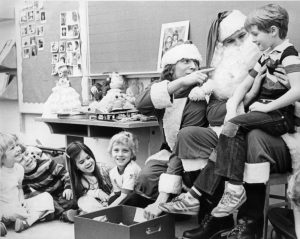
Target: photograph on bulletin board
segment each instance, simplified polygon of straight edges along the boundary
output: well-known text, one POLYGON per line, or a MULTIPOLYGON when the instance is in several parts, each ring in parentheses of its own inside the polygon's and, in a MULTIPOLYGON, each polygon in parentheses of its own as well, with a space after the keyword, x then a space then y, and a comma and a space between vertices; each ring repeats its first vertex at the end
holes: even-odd
POLYGON ((182 22, 177 22, 162 24, 161 31, 159 49, 158 57, 157 70, 160 71, 162 70, 161 63, 162 58, 166 51, 178 44, 188 40, 189 26, 189 21, 180 21, 182 22))
POLYGON ((77 11, 68 11, 64 12, 61 12, 60 15, 60 38, 63 39, 72 39, 79 38, 79 31, 80 33, 79 24, 79 16, 77 11))

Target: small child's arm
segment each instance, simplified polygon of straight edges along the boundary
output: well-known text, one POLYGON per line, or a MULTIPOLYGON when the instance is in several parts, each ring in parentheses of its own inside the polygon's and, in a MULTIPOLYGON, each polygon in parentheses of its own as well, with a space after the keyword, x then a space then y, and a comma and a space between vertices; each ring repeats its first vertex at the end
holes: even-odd
POLYGON ((51 160, 50 167, 49 171, 50 170, 52 170, 52 174, 62 181, 64 185, 63 197, 68 200, 74 199, 73 198, 73 193, 71 187, 70 179, 69 175, 64 166, 55 162, 54 160, 50 159, 48 160, 51 160))
POLYGON ((246 79, 239 84, 238 86, 235 90, 233 96, 230 98, 231 102, 232 109, 236 110, 239 104, 241 103, 245 96, 248 91, 249 91, 253 84, 254 80, 254 79, 251 75, 247 75, 246 79))
POLYGON ((246 94, 243 101, 245 107, 249 106, 250 102, 258 95, 261 85, 263 79, 265 78, 266 74, 266 68, 265 64, 261 69, 259 73, 257 75, 254 80, 251 88, 246 94))
POLYGON ((92 190, 88 190, 86 194, 89 196, 100 199, 102 201, 108 201, 109 197, 110 196, 103 191, 104 190, 98 189, 94 189, 92 190))
POLYGON ((126 193, 122 191, 119 197, 114 200, 116 201, 112 201, 114 202, 110 204, 111 208, 112 206, 116 206, 118 205, 126 199, 129 193, 126 193))
POLYGON ((226 104, 226 108, 227 112, 225 118, 225 122, 229 120, 237 115, 239 104, 240 106, 246 94, 250 89, 253 84, 254 80, 254 78, 250 75, 248 75, 245 80, 238 85, 238 86, 235 90, 233 96, 230 98, 229 99, 226 104))

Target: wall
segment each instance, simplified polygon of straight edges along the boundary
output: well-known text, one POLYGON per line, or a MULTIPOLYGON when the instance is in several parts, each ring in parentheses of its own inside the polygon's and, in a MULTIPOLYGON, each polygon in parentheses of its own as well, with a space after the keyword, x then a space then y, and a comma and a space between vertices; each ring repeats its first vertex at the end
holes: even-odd
MULTIPOLYGON (((55 147, 65 147, 65 137, 62 135, 55 135, 51 133, 47 125, 43 123, 34 121, 34 118, 40 116, 36 114, 19 114, 19 105, 17 100, 8 100, 2 99, 0 102, 0 132, 13 133, 19 135, 22 141, 23 141, 27 144, 31 144, 35 145, 37 138, 44 146, 55 147)), ((106 150, 108 143, 107 139, 102 140, 98 139, 85 139, 85 141, 93 150, 97 158, 110 164, 109 157, 106 150)), ((0 50, 8 39, 15 39, 15 24, 13 19, 9 19, 11 20, 0 21, 0 50)), ((1 9, 2 7, 2 0, 1 2, 1 9)))
MULTIPOLYGON (((21 136, 21 138, 28 144, 35 144, 36 139, 40 140, 45 146, 57 147, 61 147, 65 146, 65 137, 61 135, 53 135, 44 123, 37 122, 33 121, 35 117, 40 116, 35 114, 19 114, 19 106, 17 101, 0 100, 0 132, 6 132, 15 133, 21 136)), ((108 154, 107 154, 106 150, 108 143, 108 139, 98 139, 88 138, 84 140, 93 150, 97 158, 110 163, 108 154)), ((15 30, 14 21, 1 21, 0 17, 0 49, 7 39, 15 38, 15 30)), ((296 28, 291 29, 291 32, 295 36, 293 42, 294 43, 299 46, 300 43, 296 28)), ((298 7, 296 7, 295 10, 291 11, 291 23, 296 24, 297 12, 298 7)), ((288 6, 290 11, 294 5, 299 6, 299 3, 287 1, 288 2, 280 2, 283 6, 288 6)), ((239 5, 235 8, 239 8, 242 2, 235 3, 231 2, 231 5, 227 6, 226 9, 232 9, 234 4, 239 5)), ((0 9, 3 10, 3 1, 1 0, 0 9)), ((225 3, 221 1, 222 9, 225 3)), ((255 4, 259 4, 257 2, 253 2, 253 9, 255 4)), ((216 8, 218 9, 221 7, 216 4, 216 8)), ((204 32, 202 38, 206 38, 204 32)), ((200 39, 195 42, 200 43, 200 39)))

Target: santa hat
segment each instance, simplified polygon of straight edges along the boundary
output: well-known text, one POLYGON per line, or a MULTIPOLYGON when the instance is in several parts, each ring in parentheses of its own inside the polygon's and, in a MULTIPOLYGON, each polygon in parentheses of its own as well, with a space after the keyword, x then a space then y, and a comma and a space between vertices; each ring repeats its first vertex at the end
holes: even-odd
POLYGON ((246 18, 246 16, 238 10, 233 10, 228 16, 221 21, 219 28, 219 41, 221 42, 233 34, 237 31, 243 28, 246 18))
POLYGON ((179 44, 181 45, 177 45, 169 50, 163 55, 162 62, 162 68, 169 64, 175 64, 182 59, 190 59, 199 61, 200 64, 202 60, 202 57, 197 47, 193 44, 179 44))

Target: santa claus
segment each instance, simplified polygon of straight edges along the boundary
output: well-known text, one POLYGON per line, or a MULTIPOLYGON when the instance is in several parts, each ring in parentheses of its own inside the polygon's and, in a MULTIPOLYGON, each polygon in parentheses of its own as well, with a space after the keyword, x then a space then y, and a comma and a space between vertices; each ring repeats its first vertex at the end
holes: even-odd
POLYGON ((246 17, 244 14, 237 10, 233 10, 231 13, 225 12, 219 15, 219 16, 212 25, 209 35, 207 57, 207 65, 215 68, 207 82, 201 86, 194 87, 189 96, 190 99, 195 101, 200 100, 205 100, 206 96, 212 95, 212 99, 225 100, 231 97, 237 85, 244 80, 247 75, 249 70, 254 66, 260 55, 260 52, 256 44, 254 44, 244 28, 244 24, 246 17))

